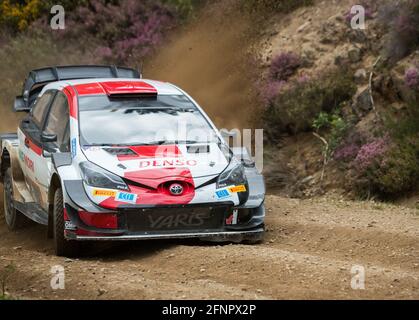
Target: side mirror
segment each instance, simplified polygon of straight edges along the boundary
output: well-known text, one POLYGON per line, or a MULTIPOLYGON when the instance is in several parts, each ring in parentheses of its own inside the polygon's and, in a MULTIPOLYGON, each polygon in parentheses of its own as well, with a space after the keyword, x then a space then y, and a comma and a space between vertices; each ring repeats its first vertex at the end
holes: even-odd
POLYGON ((23 97, 21 96, 17 96, 14 102, 14 111, 17 112, 29 112, 30 110, 30 109, 27 105, 23 97))
POLYGON ((57 135, 55 134, 51 134, 43 133, 41 136, 41 142, 45 143, 56 142, 57 140, 57 135))

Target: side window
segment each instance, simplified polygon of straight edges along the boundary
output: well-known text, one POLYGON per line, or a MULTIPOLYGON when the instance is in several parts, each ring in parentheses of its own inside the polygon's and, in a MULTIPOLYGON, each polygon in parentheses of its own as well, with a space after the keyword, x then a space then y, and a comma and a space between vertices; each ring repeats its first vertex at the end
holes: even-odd
POLYGON ((46 110, 49 105, 53 95, 52 92, 46 92, 37 100, 32 110, 33 123, 34 122, 40 129, 41 127, 44 115, 46 110))
POLYGON ((51 107, 45 127, 44 132, 48 134, 57 134, 57 144, 61 151, 65 152, 69 151, 70 147, 70 143, 69 141, 70 137, 69 130, 69 109, 67 99, 65 95, 61 93, 58 93, 51 107))

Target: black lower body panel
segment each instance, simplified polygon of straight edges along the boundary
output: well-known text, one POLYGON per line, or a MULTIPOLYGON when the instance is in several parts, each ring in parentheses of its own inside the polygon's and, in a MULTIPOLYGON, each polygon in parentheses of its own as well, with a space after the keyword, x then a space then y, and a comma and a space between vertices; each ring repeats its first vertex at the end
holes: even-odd
POLYGON ((124 214, 127 228, 129 232, 171 232, 179 230, 183 232, 206 231, 222 230, 224 225, 224 221, 228 213, 231 208, 222 206, 214 207, 204 207, 194 206, 192 207, 164 208, 144 209, 126 211, 124 214))

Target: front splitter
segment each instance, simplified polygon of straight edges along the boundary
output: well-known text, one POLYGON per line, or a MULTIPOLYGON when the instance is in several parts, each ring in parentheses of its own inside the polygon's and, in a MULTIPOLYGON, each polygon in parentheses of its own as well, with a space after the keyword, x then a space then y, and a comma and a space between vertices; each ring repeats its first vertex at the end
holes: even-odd
POLYGON ((76 236, 75 238, 71 238, 71 240, 86 241, 113 241, 136 240, 144 240, 167 239, 177 239, 196 238, 200 238, 211 241, 227 241, 231 240, 235 241, 241 238, 240 242, 248 238, 252 240, 256 237, 263 237, 264 232, 264 228, 258 228, 258 229, 243 231, 233 231, 211 232, 184 233, 162 234, 152 234, 130 235, 108 236, 76 236))

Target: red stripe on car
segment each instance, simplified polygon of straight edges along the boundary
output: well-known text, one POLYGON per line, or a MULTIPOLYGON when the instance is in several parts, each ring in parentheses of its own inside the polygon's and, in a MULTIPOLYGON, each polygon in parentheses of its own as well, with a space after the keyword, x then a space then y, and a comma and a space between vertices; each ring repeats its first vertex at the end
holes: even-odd
POLYGON ((77 97, 76 93, 73 88, 74 87, 68 86, 63 89, 64 94, 67 96, 67 97, 69 105, 69 109, 70 117, 77 119, 78 117, 77 97))
POLYGON ((25 144, 26 142, 29 148, 30 149, 38 155, 41 156, 43 151, 42 147, 39 146, 34 143, 33 141, 26 137, 25 140, 25 144))
POLYGON ((99 83, 86 83, 88 84, 83 84, 75 85, 75 89, 76 89, 79 95, 91 95, 102 94, 106 94, 102 86, 99 85, 99 83))

